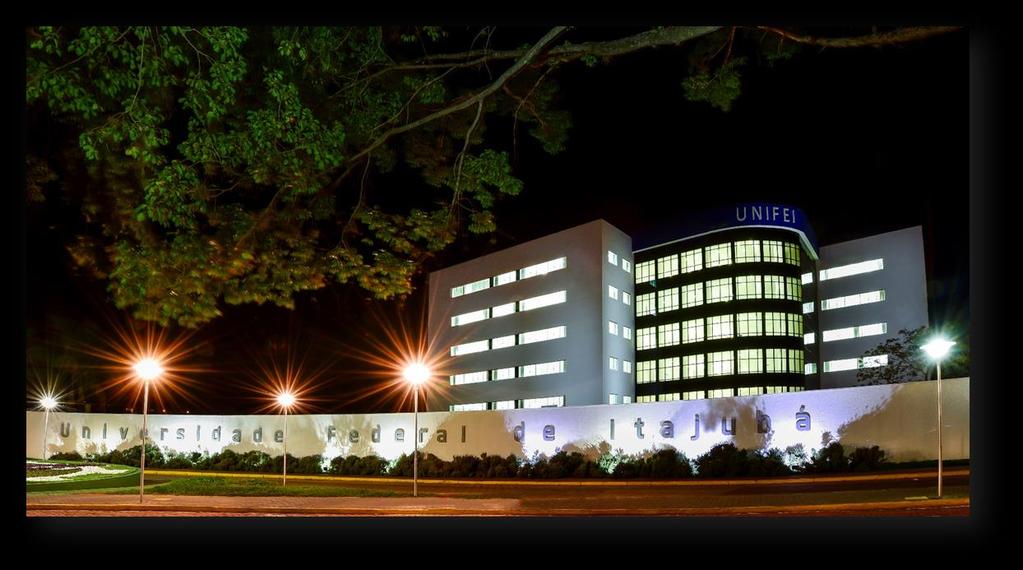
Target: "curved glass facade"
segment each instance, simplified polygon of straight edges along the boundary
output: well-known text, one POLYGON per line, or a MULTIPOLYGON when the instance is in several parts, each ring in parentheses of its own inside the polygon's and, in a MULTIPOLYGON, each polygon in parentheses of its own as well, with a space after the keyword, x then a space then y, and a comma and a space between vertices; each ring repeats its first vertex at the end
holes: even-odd
POLYGON ((798 233, 783 229, 747 227, 723 230, 635 252, 636 340, 637 400, 688 399, 750 395, 802 390, 805 386, 804 322, 802 274, 813 270, 813 261, 802 248, 798 233))

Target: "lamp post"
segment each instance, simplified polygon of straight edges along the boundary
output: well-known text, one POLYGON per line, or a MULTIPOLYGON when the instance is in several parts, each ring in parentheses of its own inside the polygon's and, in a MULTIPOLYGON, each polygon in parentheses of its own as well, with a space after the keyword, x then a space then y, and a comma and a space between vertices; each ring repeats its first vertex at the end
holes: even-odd
POLYGON ((414 431, 413 435, 414 441, 413 470, 413 496, 417 498, 418 442, 419 437, 418 426, 418 397, 420 385, 426 382, 431 375, 430 370, 424 365, 420 363, 415 363, 406 367, 403 372, 404 379, 413 385, 414 393, 414 431))
POLYGON ((42 459, 47 460, 47 446, 48 426, 48 422, 50 411, 58 406, 58 401, 53 397, 48 395, 43 397, 39 401, 39 405, 45 409, 43 437, 43 442, 42 459))
POLYGON ((291 406, 295 403, 296 399, 292 393, 286 391, 279 394, 276 399, 277 403, 284 411, 284 420, 283 457, 283 475, 282 486, 286 486, 287 458, 287 432, 288 434, 287 423, 288 413, 291 406))
POLYGON ((146 446, 148 434, 147 429, 148 395, 150 383, 156 380, 163 374, 164 370, 160 362, 150 356, 139 360, 133 367, 136 375, 143 383, 144 389, 143 423, 142 432, 142 445, 140 461, 140 484, 139 495, 140 503, 142 503, 144 495, 144 477, 146 446))
POLYGON ((940 500, 942 496, 943 471, 942 458, 942 402, 941 379, 941 360, 955 343, 942 338, 937 338, 921 347, 936 363, 937 367, 937 416, 938 460, 938 487, 937 496, 940 500))

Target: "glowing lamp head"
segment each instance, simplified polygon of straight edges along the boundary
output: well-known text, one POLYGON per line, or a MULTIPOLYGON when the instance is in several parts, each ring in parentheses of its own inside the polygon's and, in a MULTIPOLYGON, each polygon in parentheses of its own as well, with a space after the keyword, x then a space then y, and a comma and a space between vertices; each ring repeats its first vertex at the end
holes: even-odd
POLYGON ((152 381, 163 375, 164 369, 156 359, 149 357, 140 360, 132 367, 138 377, 145 381, 152 381))
POLYGON ((56 399, 51 396, 44 396, 39 400, 39 404, 45 409, 49 411, 57 407, 58 403, 56 399))
POLYGON ((949 352, 950 348, 956 343, 942 338, 937 338, 922 346, 922 350, 926 352, 930 358, 937 361, 941 359, 949 352))
POLYGON ((430 370, 423 363, 415 363, 406 367, 403 372, 404 378, 410 383, 416 385, 422 384, 430 378, 431 374, 430 370))
POLYGON ((281 406, 285 408, 289 408, 295 403, 296 399, 292 393, 288 392, 283 392, 278 395, 276 399, 277 403, 281 406))

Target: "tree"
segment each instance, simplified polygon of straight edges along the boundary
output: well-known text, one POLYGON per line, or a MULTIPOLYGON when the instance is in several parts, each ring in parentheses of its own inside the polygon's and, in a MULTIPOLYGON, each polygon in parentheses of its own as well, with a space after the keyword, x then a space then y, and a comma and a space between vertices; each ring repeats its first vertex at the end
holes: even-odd
MULTIPOLYGON (((891 384, 928 379, 934 365, 926 356, 920 347, 928 341, 929 330, 926 326, 913 329, 901 329, 897 336, 889 339, 864 353, 864 358, 887 355, 887 365, 877 367, 857 369, 857 382, 869 384, 891 384)), ((965 376, 969 374, 968 368, 969 354, 968 343, 960 340, 943 365, 943 378, 965 376)))
POLYGON ((801 46, 844 49, 916 41, 954 28, 903 28, 844 37, 816 37, 778 28, 660 27, 609 40, 587 40, 588 31, 557 27, 545 31, 515 30, 525 44, 497 47, 493 26, 475 30, 416 27, 241 28, 237 27, 37 27, 27 29, 26 91, 29 146, 26 189, 29 203, 41 208, 56 195, 80 207, 80 231, 67 246, 73 262, 105 282, 116 306, 144 320, 195 327, 220 315, 221 304, 264 303, 292 307, 295 293, 335 283, 354 283, 381 299, 409 293, 415 271, 464 232, 487 233, 497 228, 492 208, 497 200, 518 194, 523 184, 512 171, 504 136, 488 132, 488 117, 510 122, 513 151, 521 124, 549 153, 558 153, 567 142, 572 119, 558 104, 557 70, 570 64, 600 65, 626 55, 660 47, 686 50, 688 64, 679 68, 681 93, 691 101, 728 111, 741 90, 741 72, 755 60, 771 65, 792 56, 801 46), (426 185, 409 185, 410 173, 426 185))

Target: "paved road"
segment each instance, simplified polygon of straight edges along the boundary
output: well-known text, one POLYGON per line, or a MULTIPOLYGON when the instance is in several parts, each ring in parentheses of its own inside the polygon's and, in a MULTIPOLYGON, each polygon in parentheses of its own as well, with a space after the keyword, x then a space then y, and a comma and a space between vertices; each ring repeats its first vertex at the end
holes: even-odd
MULTIPOLYGON (((249 516, 257 512, 264 516, 425 515, 511 516, 608 515, 657 515, 854 516, 898 515, 903 516, 963 516, 969 514, 969 471, 961 470, 945 477, 945 502, 905 500, 912 497, 935 495, 934 476, 929 472, 905 474, 903 479, 867 478, 850 481, 835 481, 681 485, 669 483, 586 486, 559 484, 521 485, 488 482, 452 484, 420 481, 420 499, 408 497, 371 498, 367 497, 182 497, 146 495, 146 512, 138 505, 136 496, 89 494, 28 496, 27 504, 28 516, 179 516, 183 511, 189 516, 249 516)), ((302 480, 301 484, 334 485, 411 492, 410 481, 341 481, 321 479, 314 481, 302 480)), ((148 478, 153 484, 169 477, 148 478)))

